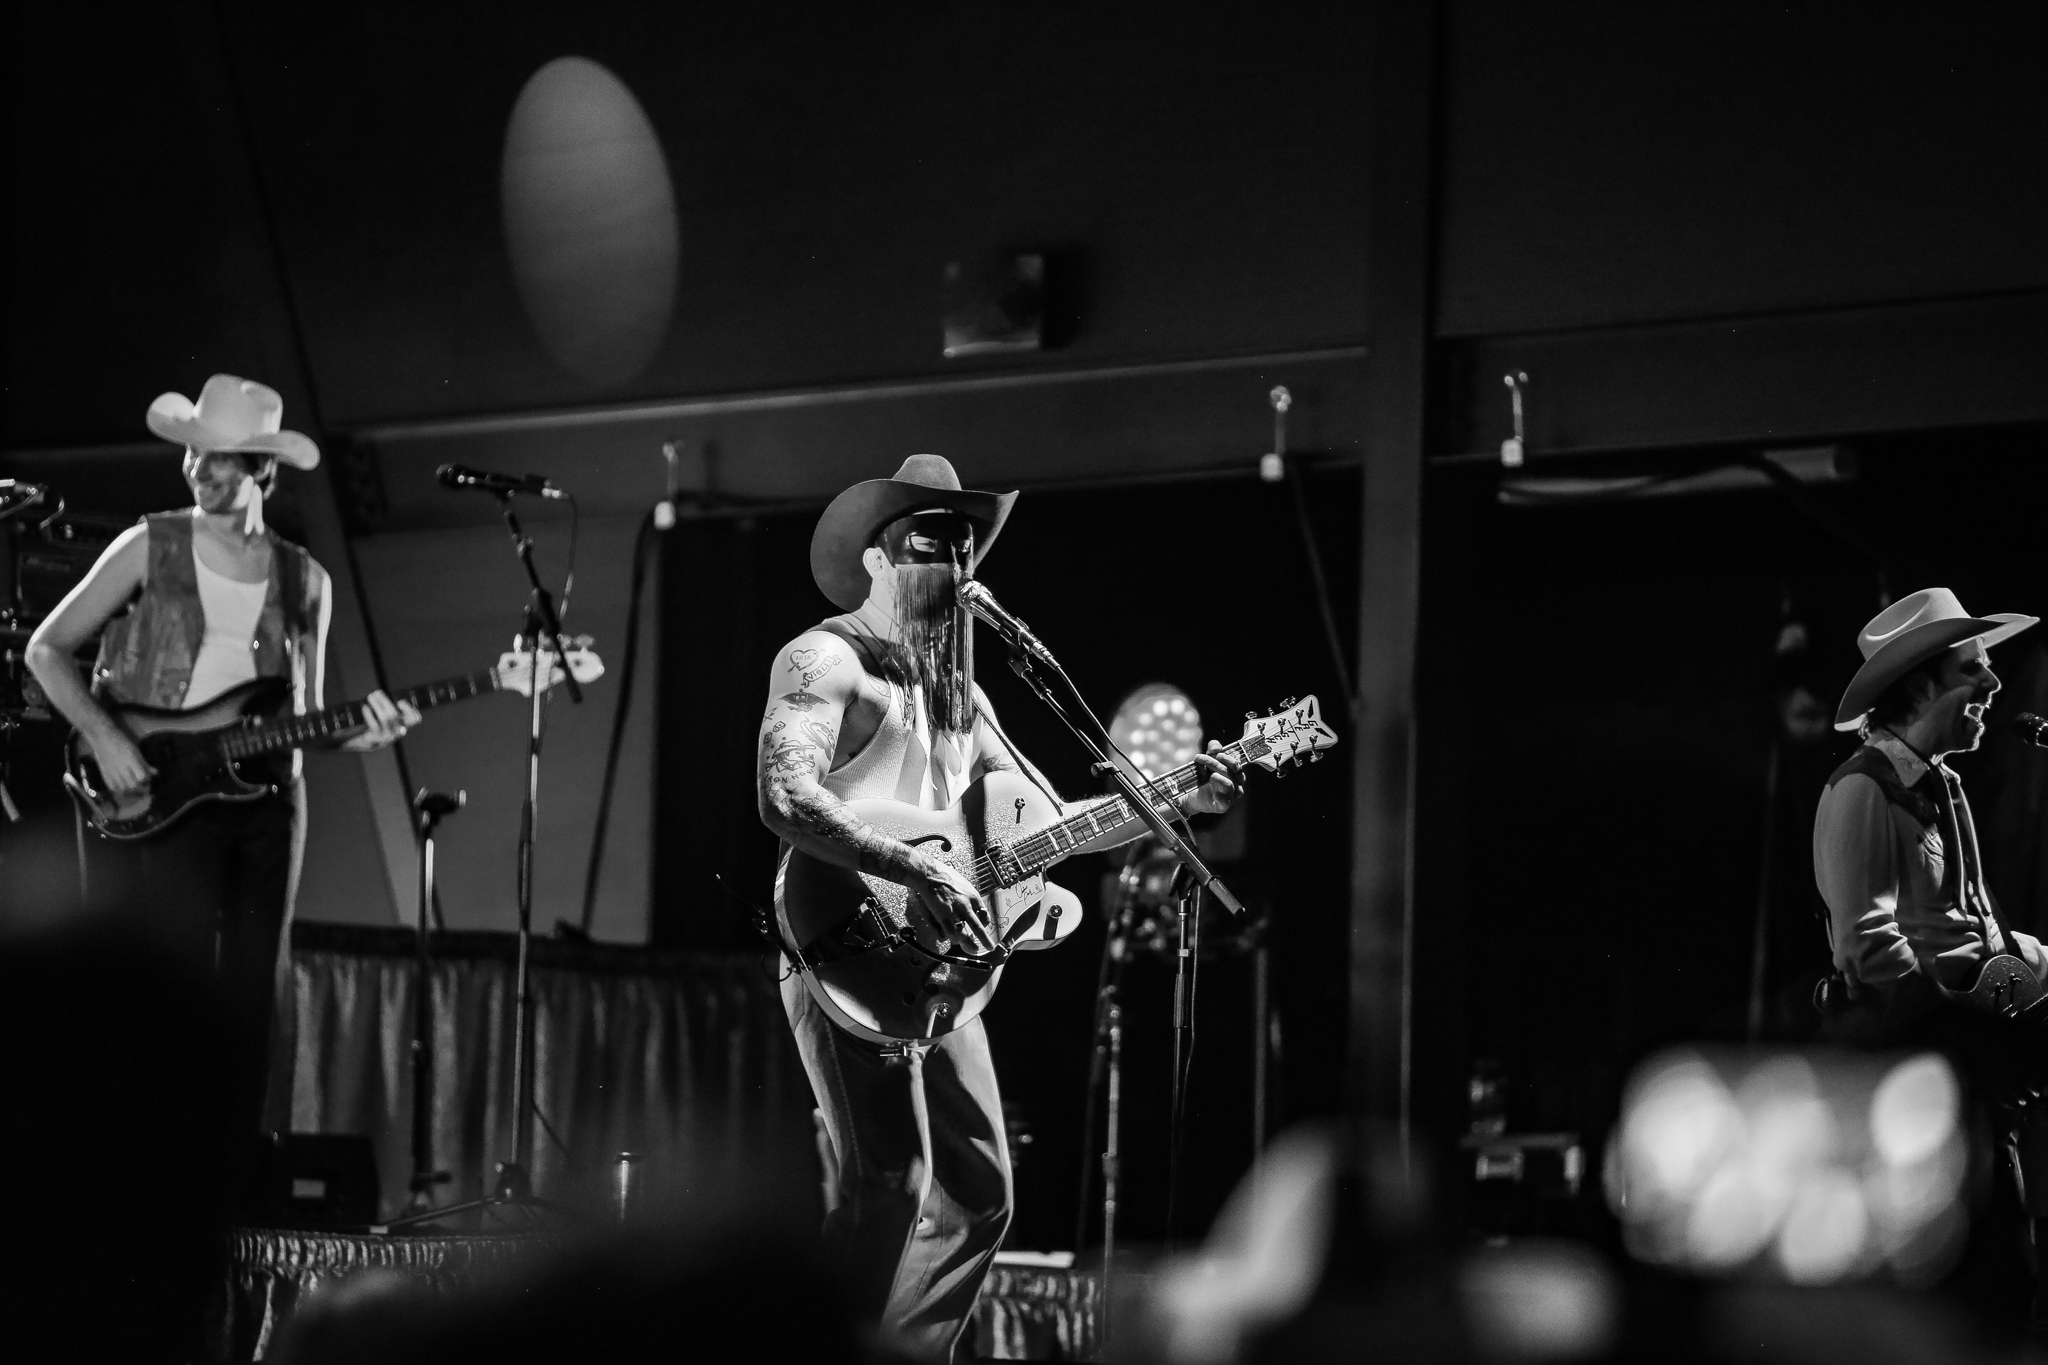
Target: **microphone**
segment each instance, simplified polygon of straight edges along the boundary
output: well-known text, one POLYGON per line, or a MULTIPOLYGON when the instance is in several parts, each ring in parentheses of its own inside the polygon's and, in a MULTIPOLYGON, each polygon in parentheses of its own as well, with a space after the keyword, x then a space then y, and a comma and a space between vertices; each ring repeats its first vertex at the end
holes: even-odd
POLYGON ((0 502, 17 502, 24 507, 44 501, 49 491, 47 485, 12 479, 0 479, 0 502))
POLYGON ((449 489, 473 489, 502 495, 524 494, 553 499, 563 499, 568 495, 539 475, 514 475, 474 470, 455 464, 450 463, 439 466, 436 472, 438 482, 449 489))
POLYGON ((974 578, 962 578, 956 586, 956 599, 963 608, 990 626, 1009 644, 1044 658, 1049 658, 1049 653, 1028 626, 1001 606, 987 587, 974 578))
POLYGON ((2013 718, 2011 722, 2012 727, 2025 742, 2040 747, 2048 748, 2048 719, 2031 712, 2022 712, 2013 718))

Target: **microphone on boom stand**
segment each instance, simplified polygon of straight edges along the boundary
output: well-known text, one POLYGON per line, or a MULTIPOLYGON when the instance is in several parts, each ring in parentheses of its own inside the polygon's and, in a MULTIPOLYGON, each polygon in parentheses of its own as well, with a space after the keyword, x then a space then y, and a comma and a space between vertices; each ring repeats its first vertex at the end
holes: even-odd
POLYGON ((447 488, 456 490, 471 489, 498 494, 525 494, 551 499, 564 499, 568 494, 554 486, 544 477, 536 475, 512 475, 494 472, 474 470, 448 462, 438 467, 436 474, 438 482, 447 488))
POLYGON ((1000 605, 986 586, 971 578, 962 578, 956 586, 956 599, 961 606, 993 629, 1010 645, 1043 659, 1049 659, 1049 652, 1027 625, 1000 605))

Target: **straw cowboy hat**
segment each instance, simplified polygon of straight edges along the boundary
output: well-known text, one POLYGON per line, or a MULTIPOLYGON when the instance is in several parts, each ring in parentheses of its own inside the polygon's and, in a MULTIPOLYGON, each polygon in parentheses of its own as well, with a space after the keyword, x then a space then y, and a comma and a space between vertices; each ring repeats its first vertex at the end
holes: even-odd
POLYGON ((1975 639, 1990 647, 2038 623, 2039 617, 2006 613, 1977 618, 1964 611, 1954 593, 1943 587, 1914 592, 1877 614, 1858 635, 1858 647, 1865 660, 1845 691, 1835 722, 1835 730, 1855 730, 1884 690, 1918 665, 1959 644, 1975 639))
POLYGON ((281 429, 282 399, 276 391, 259 383, 220 373, 208 379, 196 404, 178 393, 164 393, 152 402, 146 418, 150 430, 164 439, 204 451, 263 453, 275 455, 280 462, 301 470, 315 469, 321 457, 316 443, 300 433, 281 429))
POLYGON ((975 548, 970 571, 978 567, 999 533, 1018 495, 1014 491, 1002 494, 963 489, 950 462, 938 455, 918 454, 906 459, 893 478, 869 480, 852 486, 836 497, 818 521, 811 544, 811 565, 815 581, 827 598, 844 610, 856 610, 869 594, 870 580, 861 558, 882 526, 913 512, 946 509, 962 514, 975 524, 975 548))

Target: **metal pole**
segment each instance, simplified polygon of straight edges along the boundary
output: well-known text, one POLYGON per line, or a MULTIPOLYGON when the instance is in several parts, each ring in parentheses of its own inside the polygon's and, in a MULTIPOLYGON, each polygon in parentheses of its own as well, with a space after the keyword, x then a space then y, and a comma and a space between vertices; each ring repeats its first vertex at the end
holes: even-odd
MULTIPOLYGON (((551 675, 537 613, 529 637, 533 658, 526 798, 521 819, 518 884, 518 921, 515 996, 514 1160, 523 1179, 530 1182, 532 1136, 533 1030, 531 1014, 530 951, 533 900, 533 867, 537 828, 537 808, 546 689, 543 682, 551 675)), ((531 1185, 509 1192, 524 1194, 531 1185)))
POLYGON ((1764 790, 1764 822, 1757 898, 1753 925, 1746 1035, 1747 1041, 1753 1044, 1761 1039, 1765 1022, 1766 1006, 1765 996, 1772 883, 1781 756, 1784 745, 1783 727, 1774 723, 1774 733, 1769 753, 1764 790))
POLYGON ((1172 1061, 1166 1237, 1171 1246, 1179 1228, 1189 1063, 1191 1058, 1195 957, 1199 942, 1199 904, 1203 889, 1183 868, 1176 873, 1176 885, 1182 890, 1176 901, 1178 936, 1172 1012, 1172 1061))
POLYGON ((1266 944, 1262 940, 1255 949, 1253 959, 1254 983, 1254 1015, 1252 1115, 1253 1139, 1252 1171, 1255 1179, 1260 1166, 1267 1133, 1268 1055, 1270 1005, 1269 988, 1269 958, 1266 944))
POLYGON ((1101 1344, 1106 1344, 1110 1337, 1111 1289, 1114 1267, 1116 1223, 1120 1188, 1120 1126, 1122 1029, 1120 1004, 1113 1002, 1108 1007, 1108 1027, 1109 1045, 1106 1114, 1106 1135, 1102 1163, 1104 1186, 1104 1229, 1100 1324, 1101 1344))

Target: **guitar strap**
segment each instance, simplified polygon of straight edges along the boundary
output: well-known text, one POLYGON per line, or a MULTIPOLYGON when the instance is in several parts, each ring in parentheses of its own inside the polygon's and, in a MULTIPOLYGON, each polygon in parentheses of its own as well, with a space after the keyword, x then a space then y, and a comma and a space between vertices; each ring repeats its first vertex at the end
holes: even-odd
POLYGON ((1958 901, 1966 910, 1974 909, 1980 922, 1995 924, 2002 940, 2001 952, 2018 956, 2018 946, 1984 878, 1981 850, 1978 846, 1973 818, 1958 776, 1945 766, 1937 764, 1933 769, 1941 781, 1939 802, 1944 820, 1944 839, 1952 839, 1956 852, 1958 901))

